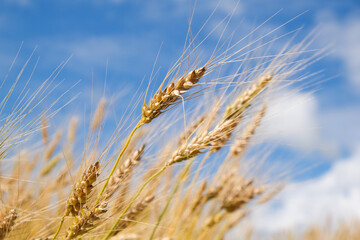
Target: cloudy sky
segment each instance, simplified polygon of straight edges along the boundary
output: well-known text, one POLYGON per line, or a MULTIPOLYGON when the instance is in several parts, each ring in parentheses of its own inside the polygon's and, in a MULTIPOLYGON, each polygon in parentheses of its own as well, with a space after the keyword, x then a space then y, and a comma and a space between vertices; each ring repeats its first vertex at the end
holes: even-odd
MULTIPOLYGON (((314 87, 308 87, 301 91, 286 96, 286 101, 277 98, 269 112, 272 117, 265 120, 264 127, 260 130, 266 137, 284 147, 277 152, 285 156, 296 157, 314 167, 306 173, 294 178, 270 206, 259 209, 254 216, 258 219, 255 227, 263 231, 276 231, 326 220, 327 216, 360 218, 358 203, 360 202, 360 92, 360 2, 356 0, 245 0, 241 1, 227 0, 198 0, 193 20, 193 31, 199 30, 207 17, 216 9, 215 13, 206 26, 204 32, 209 31, 231 12, 232 20, 227 29, 236 29, 235 37, 239 38, 264 22, 276 13, 256 34, 266 33, 288 21, 277 33, 279 35, 302 28, 300 35, 305 35, 313 31, 316 35, 313 45, 314 50, 328 47, 327 55, 311 66, 311 71, 321 71, 314 87)), ((66 79, 59 89, 68 89, 81 79, 74 91, 80 100, 89 100, 89 92, 94 89, 94 100, 103 94, 105 74, 107 81, 106 94, 115 98, 123 96, 138 88, 140 80, 149 78, 156 57, 161 47, 157 65, 166 70, 181 53, 188 27, 188 20, 195 1, 181 0, 170 0, 166 1, 154 0, 145 1, 135 0, 92 0, 54 1, 32 0, 0 0, 0 77, 5 76, 20 46, 21 50, 14 73, 36 48, 31 67, 39 59, 34 77, 34 84, 43 80, 61 63, 71 58, 59 75, 59 79, 66 79)))

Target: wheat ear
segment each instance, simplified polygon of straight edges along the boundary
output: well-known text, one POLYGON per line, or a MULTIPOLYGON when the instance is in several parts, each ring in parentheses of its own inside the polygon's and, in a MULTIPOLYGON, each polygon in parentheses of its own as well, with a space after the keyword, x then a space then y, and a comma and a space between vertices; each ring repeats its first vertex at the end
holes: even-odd
POLYGON ((119 163, 121 158, 124 153, 130 142, 132 137, 136 131, 138 129, 145 124, 149 123, 158 116, 171 105, 176 103, 179 99, 181 95, 185 93, 197 83, 204 74, 207 68, 203 67, 202 68, 196 69, 187 74, 185 77, 181 77, 176 83, 172 83, 163 90, 159 89, 158 93, 156 93, 150 101, 149 105, 144 104, 142 111, 142 116, 140 120, 134 128, 130 134, 123 148, 117 158, 98 196, 96 203, 98 203, 108 184, 111 177, 114 173, 119 163))
POLYGON ((50 158, 53 154, 60 141, 62 136, 62 132, 61 131, 57 131, 54 138, 50 143, 46 151, 45 152, 44 156, 45 160, 50 160, 50 158))
POLYGON ((16 209, 11 209, 5 217, 0 220, 0 240, 4 239, 9 232, 10 232, 12 228, 15 224, 15 220, 17 219, 17 214, 15 210, 16 209))
POLYGON ((108 200, 118 189, 120 185, 120 182, 124 180, 135 166, 140 162, 142 158, 142 154, 143 154, 145 149, 145 145, 142 145, 139 149, 132 154, 129 158, 125 160, 123 164, 119 167, 114 175, 110 179, 108 187, 105 192, 105 200, 108 200))
POLYGON ((65 239, 70 240, 68 239, 73 239, 86 233, 92 229, 95 225, 95 221, 99 220, 100 216, 106 212, 107 212, 107 202, 103 202, 100 204, 95 205, 93 209, 89 210, 90 209, 83 209, 83 210, 80 215, 76 216, 74 221, 72 225, 70 227, 66 234, 65 239))
POLYGON ((127 228, 129 222, 133 221, 138 215, 142 213, 149 204, 154 200, 154 196, 153 195, 145 197, 143 200, 142 200, 136 203, 124 216, 123 220, 120 222, 119 223, 116 229, 113 233, 115 235, 119 232, 127 228))
POLYGON ((180 96, 187 92, 191 88, 202 78, 205 73, 206 68, 204 67, 193 70, 185 76, 180 78, 176 83, 172 83, 163 90, 160 89, 153 97, 150 101, 148 105, 144 104, 142 111, 142 119, 140 120, 141 124, 150 123, 153 119, 157 117, 172 104, 173 104, 179 100, 180 96))
POLYGON ((240 139, 236 140, 230 150, 233 157, 236 157, 240 155, 244 152, 245 148, 247 145, 251 137, 255 134, 255 130, 257 129, 260 124, 261 120, 264 116, 265 114, 266 108, 264 105, 259 112, 255 117, 252 124, 246 128, 243 135, 240 139))
POLYGON ((85 203, 86 203, 88 194, 91 192, 94 187, 93 184, 97 179, 99 175, 99 171, 100 165, 98 161, 93 164, 91 164, 83 174, 80 180, 75 185, 66 204, 67 204, 65 213, 61 219, 60 224, 57 230, 52 239, 55 240, 60 231, 65 219, 65 217, 71 215, 75 217, 79 215, 80 211, 85 203))

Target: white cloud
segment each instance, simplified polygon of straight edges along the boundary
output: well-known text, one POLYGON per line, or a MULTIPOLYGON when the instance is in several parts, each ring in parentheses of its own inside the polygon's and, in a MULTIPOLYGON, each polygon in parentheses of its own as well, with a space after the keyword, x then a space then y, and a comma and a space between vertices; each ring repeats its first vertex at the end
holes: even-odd
POLYGON ((334 55, 342 60, 345 66, 346 71, 346 75, 350 81, 358 87, 360 86, 360 28, 360 16, 350 16, 346 19, 340 22, 332 13, 328 12, 323 12, 318 16, 319 29, 322 43, 333 44, 334 55))
POLYGON ((360 200, 360 176, 359 172, 360 166, 360 144, 354 153, 350 158, 335 162, 329 171, 323 175, 317 178, 300 182, 289 184, 279 196, 274 200, 272 205, 265 205, 257 210, 252 217, 254 226, 258 233, 273 233, 290 229, 296 230, 301 230, 314 224, 324 224, 329 216, 334 220, 351 220, 360 219, 360 210, 359 206, 360 200))
POLYGON ((279 95, 272 97, 268 104, 268 109, 262 126, 259 130, 264 137, 279 144, 284 144, 300 151, 308 151, 306 152, 319 151, 331 155, 337 154, 337 148, 335 142, 328 141, 323 135, 323 130, 319 119, 317 99, 311 94, 287 91, 283 90, 278 93, 279 95))

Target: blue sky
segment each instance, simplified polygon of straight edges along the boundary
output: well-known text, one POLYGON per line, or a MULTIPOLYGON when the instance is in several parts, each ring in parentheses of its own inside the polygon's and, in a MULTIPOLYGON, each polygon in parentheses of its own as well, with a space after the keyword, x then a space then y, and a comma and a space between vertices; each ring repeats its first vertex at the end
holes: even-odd
MULTIPOLYGON (((260 30, 266 32, 301 14, 301 15, 279 30, 278 35, 303 27, 301 34, 305 35, 315 29, 316 37, 313 45, 315 49, 330 46, 327 55, 312 66, 311 71, 322 71, 319 80, 324 81, 292 95, 285 103, 279 103, 271 111, 276 112, 276 107, 290 109, 276 118, 268 119, 268 126, 282 122, 282 129, 266 127, 259 131, 265 132, 269 138, 283 146, 277 153, 286 156, 301 156, 305 163, 317 162, 318 167, 292 182, 277 199, 282 209, 264 208, 256 212, 265 222, 257 224, 260 229, 276 230, 306 223, 306 215, 315 219, 320 218, 327 211, 332 215, 348 214, 356 218, 360 218, 360 212, 350 211, 356 202, 360 202, 360 179, 354 171, 360 167, 360 0, 305 0, 301 1, 291 0, 247 0, 236 2, 232 0, 198 0, 192 26, 194 33, 198 30, 217 5, 218 7, 210 22, 206 25, 207 31, 237 7, 228 30, 236 29, 236 36, 241 37, 243 33, 249 32, 275 13, 281 11, 260 30), (308 194, 314 195, 315 200, 309 201, 308 194), (319 193, 314 192, 316 187, 323 190, 319 193), (287 222, 289 216, 299 216, 287 222), (310 209, 300 213, 297 209, 310 209), (296 112, 291 106, 296 105, 296 112), (339 208, 329 209, 335 205, 339 208)), ((59 75, 59 79, 65 79, 59 90, 67 89, 79 80, 81 81, 70 94, 69 98, 80 93, 79 102, 89 100, 92 83, 95 87, 94 100, 99 99, 103 93, 105 74, 107 72, 107 83, 106 94, 115 98, 128 95, 139 86, 140 80, 149 78, 157 54, 161 48, 157 66, 161 68, 159 75, 163 74, 181 53, 188 27, 187 23, 194 2, 185 0, 152 1, 126 0, 53 1, 17 0, 0 0, 0 76, 4 76, 19 48, 23 44, 15 73, 36 47, 34 59, 40 58, 32 84, 39 84, 63 61, 71 58, 59 75)), ((84 107, 81 103, 79 107, 73 106, 72 111, 80 110, 84 107)), ((36 60, 29 65, 34 66, 36 60)))

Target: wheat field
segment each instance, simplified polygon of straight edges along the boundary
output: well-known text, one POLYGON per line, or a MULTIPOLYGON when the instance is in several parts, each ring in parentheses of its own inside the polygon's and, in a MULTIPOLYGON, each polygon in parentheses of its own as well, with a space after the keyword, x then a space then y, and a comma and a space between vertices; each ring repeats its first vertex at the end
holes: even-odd
MULTIPOLYGON (((273 103, 272 99, 288 88, 294 94, 312 85, 319 74, 311 71, 311 66, 326 55, 327 49, 318 49, 312 45, 314 37, 312 33, 304 35, 297 29, 289 33, 276 33, 283 25, 264 30, 259 25, 239 39, 231 35, 237 30, 229 29, 228 24, 232 17, 231 13, 216 26, 212 26, 213 32, 203 34, 203 28, 193 31, 190 23, 180 55, 172 56, 165 72, 159 71, 155 61, 152 72, 143 80, 139 79, 137 89, 115 103, 111 97, 104 94, 93 103, 84 103, 92 107, 89 115, 63 114, 69 106, 82 103, 67 96, 73 89, 62 89, 58 75, 66 66, 66 62, 62 63, 35 90, 32 86, 33 79, 22 75, 27 71, 36 71, 33 65, 36 61, 30 54, 20 70, 13 69, 13 65, 19 63, 18 56, 23 54, 21 48, 15 57, 1 85, 0 120, 0 175, 0 239, 92 239, 133 240, 137 239, 162 240, 197 239, 360 239, 359 224, 355 221, 350 223, 342 222, 334 228, 318 225, 300 232, 290 231, 272 235, 254 232, 251 225, 252 213, 258 208, 267 204, 282 191, 291 177, 297 173, 271 160, 271 155, 275 145, 267 140, 266 132, 257 133, 263 124, 270 128, 275 113, 268 111, 273 103), (110 112, 116 111, 118 102, 125 106, 117 114, 121 117, 109 125, 110 112), (203 54, 203 48, 208 48, 206 41, 215 35, 216 43, 208 50, 209 54, 203 54), (283 40, 290 35, 296 40, 283 40), (277 42, 281 44, 281 48, 272 46, 277 42)), ((283 24, 294 21, 296 17, 283 24)))

